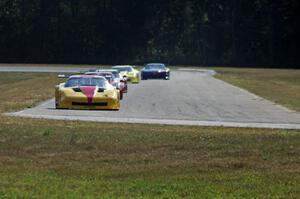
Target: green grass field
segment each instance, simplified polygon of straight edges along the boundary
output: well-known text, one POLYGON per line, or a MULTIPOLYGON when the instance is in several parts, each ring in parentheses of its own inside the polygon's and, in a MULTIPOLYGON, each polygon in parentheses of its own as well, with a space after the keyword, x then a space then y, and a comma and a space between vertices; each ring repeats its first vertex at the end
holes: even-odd
MULTIPOLYGON (((290 130, 252 129, 147 125, 113 124, 86 122, 55 121, 49 120, 19 118, 0 116, 0 198, 297 198, 300 194, 300 131, 290 130)), ((0 73, 0 79, 2 91, 0 97, 0 113, 30 107, 43 100, 53 96, 54 86, 58 81, 54 75, 41 74, 0 73)))
POLYGON ((299 167, 299 131, 217 128, 185 127, 117 124, 119 125, 73 122, 57 122, 41 120, 2 118, 0 132, 0 195, 10 197, 62 198, 125 197, 165 198, 200 197, 289 197, 296 197, 299 193, 300 188, 299 167))

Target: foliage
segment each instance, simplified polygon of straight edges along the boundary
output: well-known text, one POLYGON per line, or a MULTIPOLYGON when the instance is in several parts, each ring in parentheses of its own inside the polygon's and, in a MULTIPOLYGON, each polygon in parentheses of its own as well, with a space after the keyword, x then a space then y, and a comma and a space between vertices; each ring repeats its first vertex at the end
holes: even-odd
POLYGON ((296 0, 257 0, 253 1, 231 0, 217 0, 213 1, 203 0, 151 0, 147 1, 133 0, 2 0, 0 4, 0 62, 41 62, 64 63, 99 63, 103 64, 122 63, 142 63, 150 61, 163 61, 175 64, 230 65, 238 66, 245 65, 257 66, 261 65, 298 67, 299 63, 297 56, 298 31, 297 26, 297 12, 300 3, 296 0))

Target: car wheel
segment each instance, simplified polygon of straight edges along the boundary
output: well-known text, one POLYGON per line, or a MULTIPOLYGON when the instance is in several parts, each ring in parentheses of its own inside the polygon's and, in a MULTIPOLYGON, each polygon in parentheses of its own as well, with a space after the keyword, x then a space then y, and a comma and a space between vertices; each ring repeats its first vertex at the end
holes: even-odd
POLYGON ((57 100, 55 100, 55 109, 59 109, 59 104, 57 100))

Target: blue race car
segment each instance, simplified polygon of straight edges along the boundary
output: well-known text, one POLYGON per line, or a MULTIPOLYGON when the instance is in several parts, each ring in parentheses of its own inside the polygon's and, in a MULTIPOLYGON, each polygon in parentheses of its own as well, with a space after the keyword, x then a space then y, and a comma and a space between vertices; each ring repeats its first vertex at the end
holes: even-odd
POLYGON ((142 69, 141 74, 141 78, 142 80, 151 79, 162 79, 169 80, 170 78, 170 69, 165 66, 167 65, 160 63, 148 63, 150 64, 146 64, 144 68, 142 69))

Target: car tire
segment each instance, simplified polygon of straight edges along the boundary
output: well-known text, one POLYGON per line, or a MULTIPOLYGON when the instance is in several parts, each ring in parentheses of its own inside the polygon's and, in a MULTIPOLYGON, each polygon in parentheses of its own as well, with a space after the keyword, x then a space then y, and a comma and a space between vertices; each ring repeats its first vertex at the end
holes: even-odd
POLYGON ((55 103, 55 109, 59 109, 59 105, 57 101, 55 103))

